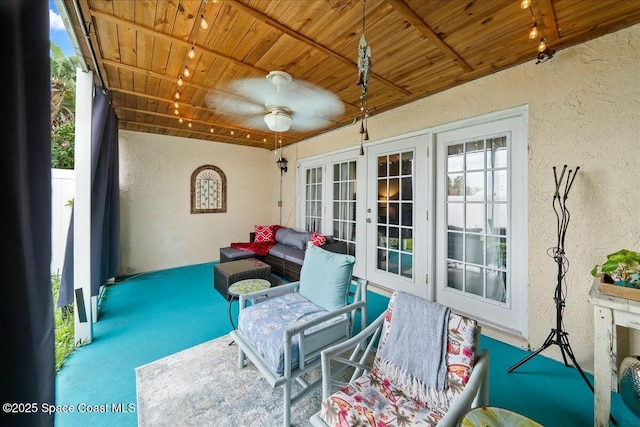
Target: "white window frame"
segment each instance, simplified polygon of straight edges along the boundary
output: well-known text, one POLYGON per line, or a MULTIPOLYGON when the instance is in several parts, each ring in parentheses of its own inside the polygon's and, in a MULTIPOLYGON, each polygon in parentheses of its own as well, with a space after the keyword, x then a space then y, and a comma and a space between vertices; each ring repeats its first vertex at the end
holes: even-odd
POLYGON ((446 125, 434 129, 434 148, 437 154, 432 157, 436 177, 433 181, 435 198, 434 202, 435 210, 434 232, 435 300, 465 314, 469 315, 500 330, 519 336, 526 337, 528 333, 527 317, 528 259, 528 239, 527 232, 528 216, 527 193, 527 156, 528 106, 522 106, 446 125), (447 155, 444 145, 448 138, 462 137, 463 139, 496 135, 496 129, 504 129, 510 132, 508 192, 510 199, 508 216, 510 241, 507 254, 509 277, 506 302, 502 303, 455 290, 446 287, 447 235, 446 213, 447 175, 446 167, 447 155))
POLYGON ((326 176, 327 168, 325 163, 321 157, 307 162, 299 161, 297 169, 298 173, 297 179, 298 183, 298 200, 297 219, 298 228, 301 230, 306 230, 306 208, 307 204, 306 193, 306 175, 308 170, 318 168, 322 168, 322 192, 319 199, 322 203, 322 209, 320 213, 317 232, 325 234, 324 230, 326 221, 326 176))

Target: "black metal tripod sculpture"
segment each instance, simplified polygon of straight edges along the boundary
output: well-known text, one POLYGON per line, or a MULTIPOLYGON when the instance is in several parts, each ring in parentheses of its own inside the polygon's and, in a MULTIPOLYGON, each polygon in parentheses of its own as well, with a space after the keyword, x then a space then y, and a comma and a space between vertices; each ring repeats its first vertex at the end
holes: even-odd
POLYGON ((556 187, 553 199, 553 208, 557 218, 557 246, 552 249, 552 256, 557 264, 557 284, 555 290, 554 299, 556 307, 556 327, 550 333, 541 347, 508 369, 509 373, 552 345, 559 345, 565 366, 569 366, 567 356, 572 360, 573 364, 589 387, 593 392, 593 386, 577 362, 570 345, 567 332, 563 331, 563 312, 565 305, 565 298, 562 288, 567 270, 564 246, 565 238, 570 218, 569 212, 566 206, 566 201, 578 171, 580 167, 576 167, 575 172, 569 169, 564 184, 564 193, 561 192, 567 166, 565 164, 559 177, 558 177, 555 165, 553 169, 556 187))

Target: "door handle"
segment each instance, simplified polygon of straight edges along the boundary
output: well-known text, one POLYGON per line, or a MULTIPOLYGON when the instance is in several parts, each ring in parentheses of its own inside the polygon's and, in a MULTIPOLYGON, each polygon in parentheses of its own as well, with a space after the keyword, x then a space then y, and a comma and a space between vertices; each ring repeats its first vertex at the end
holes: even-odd
POLYGON ((367 223, 371 223, 371 218, 367 218, 366 221, 367 223))

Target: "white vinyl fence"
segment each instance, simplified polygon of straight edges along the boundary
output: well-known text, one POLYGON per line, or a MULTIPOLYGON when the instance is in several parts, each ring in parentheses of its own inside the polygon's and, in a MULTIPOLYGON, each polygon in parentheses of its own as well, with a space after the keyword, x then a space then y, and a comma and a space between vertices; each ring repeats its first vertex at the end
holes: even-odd
POLYGON ((52 169, 52 206, 51 219, 52 245, 51 274, 61 274, 65 255, 67 235, 71 215, 75 184, 75 171, 64 169, 52 169))

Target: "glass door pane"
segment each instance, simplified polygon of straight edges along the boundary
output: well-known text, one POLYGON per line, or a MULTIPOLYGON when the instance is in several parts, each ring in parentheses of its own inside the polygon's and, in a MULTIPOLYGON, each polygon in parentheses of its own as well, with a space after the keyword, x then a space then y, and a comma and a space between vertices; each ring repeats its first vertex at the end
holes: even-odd
POLYGON ((304 222, 306 231, 317 231, 322 233, 322 193, 322 173, 323 169, 321 166, 307 169, 305 176, 305 203, 304 222))
POLYGON ((509 198, 507 192, 507 179, 509 168, 507 157, 507 140, 506 135, 483 139, 475 139, 462 143, 454 143, 447 146, 446 168, 447 180, 446 218, 447 230, 447 256, 448 276, 445 286, 462 292, 502 303, 506 302, 507 288, 510 267, 507 260, 508 247, 510 243, 507 218, 509 198))
POLYGON ((356 256, 356 160, 337 163, 333 164, 333 201, 332 199, 333 207, 333 234, 334 240, 346 242, 347 248, 347 253, 356 256))
POLYGON ((414 273, 413 240, 413 202, 414 171, 413 167, 414 151, 411 150, 377 156, 377 199, 376 203, 377 233, 377 245, 375 253, 376 259, 375 264, 377 269, 389 273, 413 279, 414 273))

